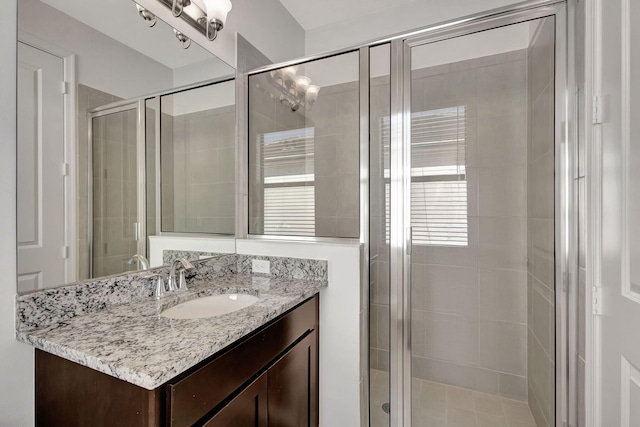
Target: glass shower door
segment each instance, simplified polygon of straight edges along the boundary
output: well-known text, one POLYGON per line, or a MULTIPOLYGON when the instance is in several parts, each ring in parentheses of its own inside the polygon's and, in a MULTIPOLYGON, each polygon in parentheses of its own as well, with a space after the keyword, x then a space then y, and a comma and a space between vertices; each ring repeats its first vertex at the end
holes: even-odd
POLYGON ((506 425, 555 426, 555 358, 554 145, 554 17, 495 28, 437 42, 407 44, 410 57, 410 103, 404 124, 410 131, 406 184, 408 197, 405 203, 411 226, 410 269, 410 337, 413 425, 506 425))
POLYGON ((91 211, 89 224, 91 247, 90 265, 91 277, 101 277, 138 269, 137 263, 129 261, 136 252, 145 255, 143 223, 139 218, 139 172, 140 168, 138 158, 138 104, 132 105, 105 110, 92 114, 90 118, 90 130, 92 177, 90 185, 91 197, 90 203, 91 211))
POLYGON ((390 423, 390 383, 389 379, 390 363, 390 248, 389 244, 390 232, 390 52, 389 43, 369 49, 370 64, 369 89, 370 131, 369 156, 370 226, 369 240, 370 320, 370 423, 371 427, 388 427, 390 423))

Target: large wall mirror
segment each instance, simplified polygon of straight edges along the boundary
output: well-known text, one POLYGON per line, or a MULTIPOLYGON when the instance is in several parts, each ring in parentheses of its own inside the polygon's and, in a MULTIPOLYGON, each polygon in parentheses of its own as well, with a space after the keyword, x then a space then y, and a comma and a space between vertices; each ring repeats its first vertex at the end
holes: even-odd
POLYGON ((128 272, 147 267, 143 257, 149 258, 151 235, 207 233, 232 235, 234 224, 235 124, 234 69, 201 47, 185 39, 169 25, 157 19, 154 25, 144 20, 133 0, 18 0, 18 273, 18 293, 128 272))

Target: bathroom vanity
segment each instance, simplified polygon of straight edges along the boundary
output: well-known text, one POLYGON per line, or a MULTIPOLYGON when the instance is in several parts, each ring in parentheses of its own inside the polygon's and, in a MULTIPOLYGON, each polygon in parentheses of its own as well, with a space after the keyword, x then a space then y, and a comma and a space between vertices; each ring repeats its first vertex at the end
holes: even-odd
POLYGON ((259 330, 153 390, 148 390, 40 350, 36 350, 36 424, 40 426, 111 426, 115 423, 125 426, 190 426, 196 424, 212 427, 235 426, 318 426, 318 299, 316 295, 259 330))
MULTIPOLYGON (((41 308, 42 295, 22 295, 18 301, 18 338, 35 346, 36 410, 36 425, 41 426, 238 426, 318 426, 318 360, 319 290, 326 285, 326 280, 311 280, 280 277, 262 277, 240 272, 242 265, 235 255, 209 262, 211 269, 199 274, 187 292, 156 301, 148 297, 100 308, 92 312, 49 323, 42 313, 47 312, 54 317, 58 315, 52 308, 41 308), (259 297, 255 304, 232 313, 201 319, 172 319, 162 316, 163 311, 182 302, 211 295, 248 293, 259 297)), ((67 301, 68 308, 76 303, 71 296, 81 297, 86 293, 79 289, 57 288, 62 294, 48 300, 67 301)), ((113 285, 108 295, 136 288, 139 278, 129 279, 126 286, 113 285)))

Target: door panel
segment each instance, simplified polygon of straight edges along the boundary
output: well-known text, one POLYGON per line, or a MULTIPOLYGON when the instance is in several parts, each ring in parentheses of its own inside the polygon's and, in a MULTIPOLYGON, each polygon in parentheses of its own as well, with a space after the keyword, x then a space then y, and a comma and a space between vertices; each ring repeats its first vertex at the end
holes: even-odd
POLYGON ((602 288, 602 314, 599 319, 601 326, 601 389, 595 392, 601 403, 601 425, 633 426, 639 424, 637 409, 640 405, 640 394, 639 390, 640 348, 636 325, 640 324, 640 236, 640 127, 638 116, 640 109, 640 88, 637 77, 640 70, 640 32, 635 24, 640 17, 640 5, 631 0, 613 0, 602 6, 602 62, 602 95, 607 108, 601 128, 602 135, 602 220, 601 225, 602 251, 601 278, 602 288))
POLYGON ((18 91, 21 95, 18 100, 18 143, 17 147, 18 169, 17 189, 18 199, 17 231, 18 249, 18 293, 59 285, 66 282, 65 271, 66 262, 63 254, 65 225, 64 186, 63 168, 64 158, 64 104, 62 88, 64 63, 62 59, 22 43, 18 43, 18 91))
POLYGON ((390 169, 390 85, 389 81, 390 69, 390 44, 370 48, 370 96, 369 114, 370 118, 369 178, 370 198, 370 235, 369 239, 370 283, 369 307, 370 311, 370 415, 370 425, 377 427, 388 427, 390 422, 389 410, 390 398, 389 367, 390 342, 389 337, 390 307, 390 278, 389 274, 390 254, 389 247, 390 217, 389 213, 390 181, 389 177, 390 169))
POLYGON ((513 422, 505 408, 516 400, 524 421, 543 427, 555 426, 555 223, 555 118, 554 114, 555 86, 555 19, 546 18, 503 26, 431 43, 409 42, 405 51, 410 57, 410 78, 405 105, 405 125, 409 132, 405 141, 409 156, 406 209, 410 217, 410 321, 412 400, 413 424, 449 422, 473 422, 479 416, 475 399, 490 399, 496 406, 493 422, 497 425, 513 422), (452 394, 466 396, 467 400, 451 404, 452 394))

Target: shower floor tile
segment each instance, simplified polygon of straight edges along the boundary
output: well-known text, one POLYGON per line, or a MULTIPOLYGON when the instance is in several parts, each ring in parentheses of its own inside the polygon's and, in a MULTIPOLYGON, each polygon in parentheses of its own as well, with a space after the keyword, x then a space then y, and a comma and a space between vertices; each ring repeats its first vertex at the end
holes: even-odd
MULTIPOLYGON (((414 378, 412 384, 412 402, 413 406, 412 421, 413 427, 537 427, 527 403, 467 389, 414 378)), ((387 372, 372 369, 370 378, 371 386, 371 427, 389 427, 389 415, 383 411, 382 405, 388 401, 388 393, 389 381, 387 372)))

